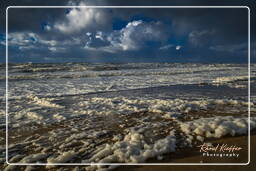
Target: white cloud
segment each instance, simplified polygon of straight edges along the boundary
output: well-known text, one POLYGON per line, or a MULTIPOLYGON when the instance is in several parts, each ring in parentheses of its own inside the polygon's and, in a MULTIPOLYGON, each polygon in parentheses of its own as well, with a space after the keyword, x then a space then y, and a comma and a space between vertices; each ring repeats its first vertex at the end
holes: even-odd
MULTIPOLYGON (((161 22, 145 22, 141 20, 133 21, 128 23, 125 27, 120 30, 108 31, 105 32, 101 31, 88 31, 84 33, 80 34, 76 34, 67 36, 64 39, 59 37, 47 37, 36 33, 26 32, 10 33, 9 40, 9 45, 15 45, 20 47, 19 50, 38 49, 44 49, 49 50, 52 52, 57 52, 62 51, 66 49, 74 47, 78 48, 82 48, 89 51, 93 51, 113 53, 120 51, 134 51, 139 50, 145 47, 149 47, 148 43, 155 42, 163 43, 167 39, 168 35, 166 33, 165 28, 161 22)), ((169 46, 164 48, 170 48, 169 46)))
POLYGON ((130 22, 122 29, 118 31, 114 31, 107 39, 111 44, 113 48, 113 49, 117 49, 126 51, 129 50, 137 50, 145 46, 146 41, 157 41, 161 42, 162 41, 166 38, 165 32, 163 31, 163 27, 161 22, 151 22, 147 23, 140 20, 138 21, 134 21, 130 22))
POLYGON ((47 40, 35 33, 29 32, 13 32, 8 34, 8 45, 13 46, 30 46, 32 44, 40 44, 50 46, 55 46, 59 43, 55 40, 47 40))
MULTIPOLYGON (((65 19, 64 21, 60 21, 54 24, 54 28, 64 33, 73 33, 81 31, 81 30, 105 25, 109 21, 107 21, 109 17, 103 9, 87 8, 73 8, 70 12, 66 14, 65 19)), ((85 6, 87 5, 83 2, 81 2, 80 1, 79 6, 85 6)))
POLYGON ((175 49, 177 50, 180 50, 182 46, 178 45, 178 47, 177 45, 175 49))
POLYGON ((63 40, 45 39, 45 37, 43 36, 41 36, 35 33, 29 32, 13 32, 8 34, 8 46, 17 46, 19 50, 24 50, 43 49, 47 49, 53 52, 55 52, 64 51, 67 47, 68 46, 81 45, 81 39, 74 37, 68 38, 70 39, 63 40))
POLYGON ((38 40, 39 36, 37 34, 29 32, 12 32, 14 33, 9 33, 8 36, 8 45, 17 46, 22 46, 31 45, 32 43, 36 43, 38 40))
POLYGON ((179 45, 176 46, 172 44, 168 44, 163 46, 162 46, 158 49, 161 50, 167 50, 171 48, 176 48, 174 49, 179 50, 183 47, 179 45))
POLYGON ((66 49, 67 48, 61 47, 48 47, 48 49, 52 52, 64 52, 66 49))
POLYGON ((158 49, 161 50, 166 50, 171 48, 175 46, 172 44, 168 44, 163 46, 162 46, 158 49))
POLYGON ((45 25, 44 28, 45 30, 50 31, 52 29, 50 25, 45 25))
POLYGON ((89 36, 89 40, 87 40, 84 47, 82 47, 86 50, 93 51, 102 51, 112 53, 114 53, 118 51, 133 51, 138 50, 146 46, 148 41, 155 41, 160 42, 164 41, 168 37, 162 23, 160 22, 145 22, 141 20, 137 20, 139 21, 133 21, 128 23, 125 27, 120 30, 116 30, 109 33, 106 33, 101 31, 97 31, 93 37, 92 34, 86 34, 89 36))
POLYGON ((95 37, 96 39, 100 39, 100 40, 104 41, 103 37, 103 33, 101 31, 97 31, 95 37))
POLYGON ((87 36, 91 36, 93 34, 89 32, 86 33, 87 36))
POLYGON ((48 46, 55 46, 60 42, 58 42, 55 40, 49 40, 39 39, 39 42, 48 46))
POLYGON ((57 49, 56 47, 48 47, 49 50, 54 52, 58 50, 57 49))

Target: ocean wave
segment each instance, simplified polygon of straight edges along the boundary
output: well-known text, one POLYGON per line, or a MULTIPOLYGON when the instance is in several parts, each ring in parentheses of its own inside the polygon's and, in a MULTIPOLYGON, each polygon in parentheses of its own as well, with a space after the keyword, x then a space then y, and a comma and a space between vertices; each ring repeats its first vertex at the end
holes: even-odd
MULTIPOLYGON (((65 64, 21 64, 11 65, 8 72, 9 90, 9 97, 16 97, 23 96, 27 94, 44 95, 54 95, 81 94, 94 92, 115 91, 137 89, 153 87, 176 85, 197 84, 216 84, 217 79, 218 84, 225 85, 236 88, 247 88, 247 78, 248 73, 247 66, 238 64, 173 64, 165 63, 161 64, 157 63, 117 64, 88 64, 80 63, 76 64, 70 63, 65 64), (26 69, 34 70, 36 72, 20 72, 26 69), (51 71, 55 69, 57 71, 51 71)), ((5 94, 5 70, 2 69, 0 79, 0 94, 5 94)), ((251 74, 251 80, 256 78, 255 72, 251 74)), ((252 66, 252 71, 254 71, 252 66)))

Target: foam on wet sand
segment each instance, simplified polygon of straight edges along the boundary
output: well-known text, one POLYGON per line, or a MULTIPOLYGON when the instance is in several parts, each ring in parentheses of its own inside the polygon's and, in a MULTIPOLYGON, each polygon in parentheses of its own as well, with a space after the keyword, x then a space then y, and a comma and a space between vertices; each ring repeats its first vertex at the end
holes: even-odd
MULTIPOLYGON (((247 81, 247 66, 222 64, 210 65, 189 64, 185 65, 163 64, 116 64, 104 66, 100 65, 93 66, 82 64, 72 64, 72 66, 35 66, 31 65, 25 66, 13 66, 14 71, 10 77, 12 83, 10 88, 9 111, 9 152, 10 162, 33 163, 131 163, 147 162, 151 158, 163 160, 166 154, 170 154, 181 148, 193 147, 196 142, 208 142, 209 138, 219 138, 229 136, 247 135, 248 126, 248 108, 247 97, 241 95, 227 96, 218 92, 217 96, 206 95, 202 96, 193 96, 188 93, 187 97, 173 96, 169 97, 163 93, 158 94, 153 92, 148 94, 146 88, 166 86, 184 84, 182 85, 195 84, 200 89, 205 84, 218 85, 214 88, 226 87, 241 91, 246 91, 247 81), (140 93, 134 93, 134 89, 146 89, 140 93), (121 90, 127 91, 126 95, 121 90)), ((255 115, 256 109, 254 100, 250 103, 252 115, 250 124, 252 131, 256 126, 256 119, 255 115)), ((116 168, 111 166, 103 166, 98 165, 85 167, 89 170, 110 170, 116 168)), ((5 156, 4 139, 0 139, 2 145, 0 149, 1 153, 0 160, 3 161, 5 156)), ((4 129, 5 111, 0 108, 0 124, 4 129)), ((15 166, 5 166, 4 170, 16 170, 15 166)), ((174 91, 171 86, 166 92, 174 91)), ((51 169, 54 166, 46 166, 51 169)), ((2 107, 5 102, 1 101, 2 107)), ((252 73, 252 78, 256 77, 252 73)), ((28 170, 33 168, 28 166, 28 170)))

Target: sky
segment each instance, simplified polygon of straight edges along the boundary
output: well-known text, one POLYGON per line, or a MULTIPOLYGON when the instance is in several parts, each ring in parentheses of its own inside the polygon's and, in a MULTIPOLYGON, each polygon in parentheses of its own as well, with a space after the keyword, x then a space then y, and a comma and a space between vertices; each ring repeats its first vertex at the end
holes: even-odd
MULTIPOLYGON (((248 8, 213 8, 209 9, 196 8, 192 9, 184 8, 171 8, 165 9, 157 8, 129 8, 125 9, 111 8, 68 8, 64 9, 22 8, 8 8, 8 58, 10 63, 23 62, 46 63, 73 62, 104 62, 113 63, 136 62, 161 62, 204 63, 248 63, 248 8)), ((245 0, 223 1, 196 0, 192 1, 175 0, 171 1, 166 0, 162 1, 141 0, 137 1, 99 0, 64 0, 60 1, 52 0, 24 0, 20 1, 7 2, 1 8, 1 12, 0 19, 1 23, 5 23, 5 8, 10 5, 58 5, 84 6, 93 5, 181 5, 248 5, 250 8, 253 4, 245 0)), ((251 8, 251 50, 251 61, 255 62, 255 23, 254 18, 255 8, 251 8)), ((1 24, 0 29, 0 41, 1 63, 5 63, 5 24, 1 24)))

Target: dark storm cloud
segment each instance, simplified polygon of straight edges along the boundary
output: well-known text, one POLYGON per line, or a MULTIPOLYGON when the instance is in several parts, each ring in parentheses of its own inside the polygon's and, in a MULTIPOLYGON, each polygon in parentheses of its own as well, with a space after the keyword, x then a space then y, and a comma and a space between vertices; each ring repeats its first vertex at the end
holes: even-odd
MULTIPOLYGON (((225 30, 225 25, 231 25, 237 27, 233 27, 234 31, 243 32, 238 30, 240 28, 245 28, 243 27, 239 27, 240 22, 246 22, 247 14, 240 10, 233 9, 229 9, 220 10, 216 12, 212 9, 191 10, 181 9, 172 9, 171 11, 159 9, 155 9, 151 11, 141 9, 140 11, 144 12, 148 15, 154 17, 161 16, 171 16, 172 18, 176 18, 184 23, 193 20, 194 25, 203 26, 204 24, 207 28, 207 25, 212 26, 216 26, 216 24, 221 24, 225 30), (222 20, 220 21, 210 20, 215 16, 221 16, 222 20)), ((202 5, 249 5, 253 12, 255 8, 253 5, 252 1, 236 0, 231 1, 227 0, 208 0, 210 1, 202 0, 164 0, 160 1, 150 0, 132 0, 128 1, 112 0, 93 0, 80 0, 85 3, 89 5, 154 5, 202 5)), ((47 9, 45 10, 38 10, 24 9, 21 13, 13 11, 14 14, 9 16, 10 25, 13 21, 13 29, 17 28, 18 30, 27 29, 32 29, 38 25, 38 18, 40 17, 45 20, 49 19, 53 20, 60 17, 63 17, 63 14, 61 10, 52 9, 52 10, 47 9), (26 27, 21 24, 23 20, 30 21, 26 27)), ((23 6, 30 5, 49 5, 47 6, 55 5, 57 6, 62 5, 73 4, 67 2, 78 2, 80 1, 58 0, 38 0, 34 1, 30 0, 18 0, 14 1, 8 1, 2 5, 1 10, 4 11, 7 6, 14 5, 14 6, 23 5, 23 6)), ((126 17, 131 13, 137 13, 138 9, 131 9, 129 10, 122 10, 122 13, 114 13, 114 15, 126 17)), ((5 20, 5 14, 2 12, 1 15, 1 22, 5 20)), ((4 27, 1 23, 1 29, 4 29, 4 27)))
MULTIPOLYGON (((9 32, 12 33, 20 32, 25 33, 35 33, 37 37, 38 42, 30 44, 31 49, 21 46, 19 50, 13 50, 13 52, 21 51, 25 54, 36 54, 32 46, 42 48, 36 51, 47 58, 54 58, 58 59, 59 56, 82 58, 89 55, 96 57, 97 55, 99 61, 105 57, 115 60, 117 55, 124 60, 129 57, 128 61, 139 56, 146 56, 153 61, 157 60, 161 61, 158 56, 164 56, 169 59, 177 60, 192 61, 202 62, 209 61, 226 61, 246 62, 247 47, 246 49, 248 31, 247 24, 247 8, 242 9, 156 9, 152 10, 142 9, 113 9, 108 12, 114 16, 124 21, 123 28, 130 22, 134 21, 133 16, 140 16, 136 20, 147 17, 155 21, 161 21, 170 26, 169 31, 170 42, 166 41, 165 44, 158 44, 153 42, 154 48, 147 48, 138 52, 131 52, 127 51, 123 53, 115 51, 116 55, 113 54, 113 48, 109 50, 109 45, 112 41, 106 42, 107 36, 103 40, 94 38, 97 31, 102 31, 106 34, 111 34, 110 23, 113 23, 112 18, 102 25, 89 24, 96 26, 93 28, 84 28, 81 22, 81 28, 73 29, 71 24, 65 15, 68 9, 9 9, 9 32), (171 48, 166 48, 166 50, 156 51, 156 47, 159 48, 170 45, 171 48), (89 32, 94 36, 91 41, 85 34, 89 32), (53 29, 60 22, 59 26, 64 26, 64 29, 53 29), (174 48, 179 45, 183 47, 178 51, 174 48), (56 44, 51 44, 50 40, 56 40, 56 44), (67 48, 60 44, 61 41, 67 48), (104 47, 97 50, 96 47, 104 47), (46 26, 51 30, 47 31, 46 26)), ((209 0, 191 0, 187 1, 175 0, 165 0, 161 1, 149 0, 133 0, 129 1, 111 0, 81 1, 88 5, 155 5, 184 5, 188 6, 205 5, 248 5, 251 9, 251 34, 252 48, 255 47, 256 36, 255 21, 255 5, 254 1, 238 0, 231 1, 227 0, 217 0, 213 1, 209 0)), ((0 7, 3 12, 7 6, 25 5, 68 5, 79 5, 79 1, 73 1, 63 0, 59 1, 49 0, 26 0, 20 1, 16 0, 7 2, 0 7)), ((1 23, 5 22, 5 14, 2 12, 0 16, 1 23)), ((1 24, 0 29, 1 34, 5 32, 5 25, 1 24)), ((255 59, 255 50, 252 49, 252 58, 255 59)), ((119 40, 118 44, 125 43, 119 40)))
MULTIPOLYGON (((155 10, 140 9, 122 10, 122 14, 117 12, 116 16, 120 15, 127 19, 128 13, 143 14, 153 18, 158 19, 169 18, 169 21, 172 25, 172 32, 179 35, 187 35, 193 31, 202 32, 207 32, 210 34, 204 36, 209 36, 211 40, 220 38, 223 42, 227 41, 234 42, 247 41, 248 27, 247 28, 248 22, 248 13, 246 8, 242 9, 230 9, 225 8, 225 9, 168 9, 153 9, 155 10)), ((255 29, 251 31, 255 34, 255 29)))
MULTIPOLYGON (((21 13, 16 13, 12 15, 9 15, 9 24, 13 24, 13 28, 15 28, 23 30, 29 29, 33 29, 37 28, 38 22, 37 18, 40 16, 42 17, 46 15, 47 15, 48 12, 46 11, 34 11, 32 14, 31 10, 25 10, 21 13), (25 26, 21 24, 22 22, 23 21, 31 21, 28 23, 28 27, 23 27, 25 26)), ((67 4, 68 0, 9 0, 11 1, 7 1, 0 3, 2 4, 0 8, 1 12, 0 15, 0 19, 1 25, 0 27, 1 31, 5 31, 5 12, 7 7, 10 6, 29 6, 33 5, 37 6, 38 5, 44 5, 42 6, 50 5, 48 6, 54 5, 58 6, 59 5, 63 5, 67 4)), ((55 11, 57 12, 52 15, 57 17, 60 15, 59 11, 55 11)))
POLYGON ((63 14, 65 9, 39 9, 41 10, 35 9, 9 9, 8 12, 8 24, 9 32, 21 31, 25 31, 40 32, 42 29, 43 24, 46 22, 51 22, 59 18, 63 17, 63 14))

